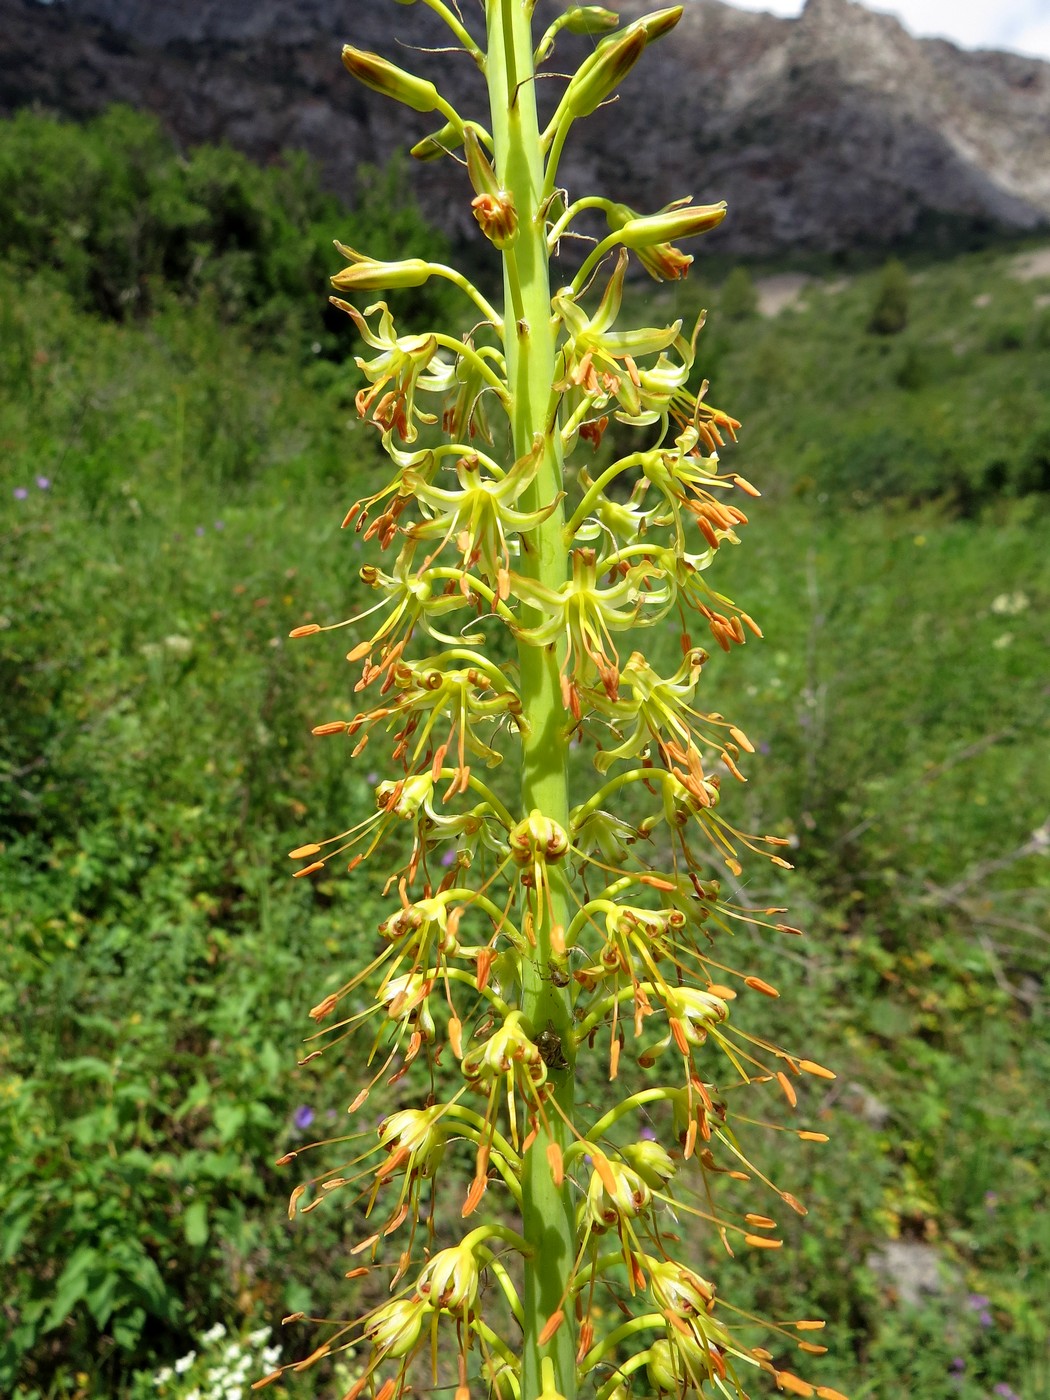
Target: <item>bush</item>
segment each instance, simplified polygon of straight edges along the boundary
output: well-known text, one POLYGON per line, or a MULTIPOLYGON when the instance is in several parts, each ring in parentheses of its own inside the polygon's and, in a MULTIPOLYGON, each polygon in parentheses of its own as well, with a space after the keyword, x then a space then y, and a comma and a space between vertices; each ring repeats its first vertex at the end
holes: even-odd
MULTIPOLYGON (((349 212, 321 187, 318 169, 300 154, 288 154, 263 170, 228 146, 201 146, 183 155, 177 151, 153 117, 119 105, 81 126, 24 111, 0 126, 0 254, 26 273, 51 268, 78 307, 115 320, 146 316, 167 296, 185 304, 208 300, 221 320, 251 327, 268 338, 290 337, 293 343, 322 339, 330 350, 346 344, 339 319, 327 306, 327 277, 340 266, 331 240, 367 244, 380 256, 396 257, 408 242, 436 261, 448 254, 444 239, 425 225, 397 162, 383 171, 363 167, 357 208, 349 212), (339 329, 338 341, 325 333, 326 321, 339 329)), ((441 285, 417 291, 413 307, 423 317, 446 305, 450 289, 441 285)))
POLYGON ((732 270, 722 288, 719 311, 722 317, 732 321, 746 320, 758 312, 758 295, 750 273, 746 267, 738 266, 732 270))
POLYGON ((910 290, 908 276, 903 264, 896 260, 890 260, 884 266, 867 326, 870 333, 886 336, 901 333, 908 323, 910 290))

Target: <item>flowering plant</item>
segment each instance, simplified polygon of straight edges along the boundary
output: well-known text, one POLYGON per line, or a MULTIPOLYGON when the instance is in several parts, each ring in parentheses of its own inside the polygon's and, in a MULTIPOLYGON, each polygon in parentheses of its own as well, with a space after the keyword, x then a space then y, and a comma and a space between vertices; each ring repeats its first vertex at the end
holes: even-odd
MULTIPOLYGON (((345 48, 345 67, 368 86, 444 122, 414 153, 425 160, 452 153, 467 166, 476 221, 503 261, 502 311, 457 270, 417 258, 380 263, 349 247, 334 287, 347 295, 450 279, 472 303, 478 323, 460 338, 437 329, 403 335, 385 301, 361 308, 338 297, 366 344, 357 412, 376 429, 392 465, 391 478, 352 505, 345 519, 390 560, 360 571, 376 602, 349 622, 360 709, 317 725, 316 734, 350 738, 355 755, 389 735, 394 771, 375 787, 375 813, 346 832, 296 849, 304 877, 341 858, 352 868, 395 839, 403 852, 386 885, 393 902, 367 966, 313 1007, 318 1053, 370 1026, 369 1070, 349 1113, 418 1073, 422 1092, 352 1139, 346 1162, 296 1186, 290 1212, 309 1211, 340 1191, 360 1202, 370 1222, 349 1277, 385 1276, 388 1296, 326 1338, 296 1369, 350 1347, 364 1348, 364 1367, 344 1398, 402 1396, 429 1350, 436 1385, 442 1332, 454 1336, 456 1400, 480 1390, 513 1400, 693 1393, 743 1396, 748 1371, 765 1372, 780 1390, 832 1400, 838 1392, 803 1380, 746 1336, 751 1320, 675 1253, 674 1220, 690 1214, 726 1249, 779 1247, 776 1220, 754 1210, 739 1216, 716 1201, 718 1178, 756 1179, 778 1204, 801 1214, 803 1206, 752 1166, 738 1136, 743 1088, 768 1082, 794 1107, 798 1077, 831 1072, 736 1024, 737 991, 777 997, 774 986, 715 959, 714 935, 747 921, 792 936, 778 909, 748 910, 728 898, 718 874, 758 855, 784 867, 783 839, 740 832, 723 813, 723 780, 741 780, 748 736, 700 699, 708 655, 690 631, 698 624, 725 652, 762 633, 749 615, 707 581, 722 548, 737 544, 755 488, 718 459, 739 423, 689 386, 702 323, 621 328, 622 290, 631 254, 658 281, 684 277, 692 260, 675 243, 718 225, 726 207, 681 201, 648 217, 603 197, 570 198, 558 185, 559 160, 572 125, 605 101, 647 48, 679 22, 680 6, 626 24, 602 7, 571 5, 535 40, 532 0, 485 0, 483 36, 473 35, 454 4, 424 0, 486 77, 490 125, 462 118, 436 87, 376 55, 345 48), (541 131, 534 76, 564 28, 596 39, 541 131), (610 1083, 633 1055, 641 1085, 601 1114, 577 1100, 577 1063, 601 1054, 610 1083), (473 1173, 456 1207, 466 1233, 437 1249, 438 1199, 450 1157, 467 1148, 473 1173), (551 293, 550 262, 585 210, 608 224, 570 281, 551 293), (571 454, 597 449, 612 418, 640 444, 598 471, 565 469, 571 454), (681 657, 667 668, 622 640, 676 620, 681 657), (584 791, 569 749, 590 746, 597 777, 584 791), (504 763, 509 785, 480 776, 504 763), (663 1145, 646 1131, 650 1119, 666 1130, 663 1145)), ((817 1354, 816 1320, 778 1324, 778 1340, 817 1354)))
POLYGON ((280 1358, 281 1347, 271 1343, 271 1329, 266 1325, 241 1335, 230 1336, 222 1323, 216 1323, 199 1337, 195 1349, 155 1372, 137 1372, 132 1389, 134 1400, 244 1400, 250 1395, 251 1377, 261 1366, 271 1370, 280 1358))

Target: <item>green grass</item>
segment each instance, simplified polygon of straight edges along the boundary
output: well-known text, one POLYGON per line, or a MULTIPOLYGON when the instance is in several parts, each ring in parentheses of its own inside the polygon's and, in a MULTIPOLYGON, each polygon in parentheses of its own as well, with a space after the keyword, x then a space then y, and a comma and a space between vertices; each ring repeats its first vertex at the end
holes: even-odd
MULTIPOLYGON (((349 825, 369 809, 371 753, 351 767, 344 747, 310 739, 309 726, 354 704, 341 636, 288 643, 294 624, 349 616, 357 593, 358 542, 337 527, 376 459, 353 414, 354 370, 226 327, 208 306, 164 301, 150 319, 119 325, 74 309, 54 276, 3 280, 0 538, 0 1101, 0 1250, 7 1282, 0 1390, 20 1396, 105 1397, 150 1393, 148 1371, 184 1353, 216 1319, 241 1329, 295 1310, 339 1308, 357 1218, 334 1204, 288 1227, 282 1205, 293 1176, 269 1163, 310 1136, 338 1130, 354 1076, 336 1061, 297 1067, 308 1008, 364 959, 384 904, 363 874, 293 884, 286 850, 349 825)), ((797 837, 797 872, 748 886, 745 897, 787 903, 812 937, 775 943, 755 932, 726 953, 781 987, 782 999, 761 1004, 763 1029, 836 1066, 839 1081, 802 1108, 833 1140, 815 1149, 772 1135, 754 1152, 812 1211, 781 1252, 725 1262, 697 1228, 697 1261, 731 1294, 778 1318, 827 1314, 830 1356, 806 1372, 856 1397, 981 1398, 1006 1385, 1025 1400, 1050 1394, 1045 1348, 1050 1239, 1039 1159, 1048 1133, 1045 954, 1047 804, 1045 666, 1050 588, 1044 496, 1031 492, 1050 340, 1031 301, 1046 285, 1015 283, 990 255, 930 267, 912 281, 909 326, 896 338, 867 333, 876 274, 834 292, 817 287, 778 320, 711 318, 701 358, 714 398, 746 421, 733 464, 768 491, 717 581, 763 623, 767 640, 708 663, 702 698, 742 723, 760 750, 745 789, 726 779, 725 812, 740 826, 797 837), (943 1263, 943 1292, 911 1307, 871 1260, 893 1238, 932 1247, 943 1263)))
MULTIPOLYGON (((713 311, 701 340, 699 366, 713 383, 712 402, 725 403, 745 422, 746 468, 766 485, 858 506, 896 501, 907 504, 933 500, 960 514, 973 516, 1003 500, 1050 489, 1050 411, 1044 387, 1050 378, 1050 276, 1023 281, 1010 274, 1017 255, 985 252, 913 269, 909 280, 907 324, 898 335, 878 335, 867 330, 881 288, 878 272, 810 283, 795 306, 774 319, 719 315, 722 288, 701 285, 700 297, 713 311)), ((673 299, 690 325, 699 292, 687 281, 673 299)))

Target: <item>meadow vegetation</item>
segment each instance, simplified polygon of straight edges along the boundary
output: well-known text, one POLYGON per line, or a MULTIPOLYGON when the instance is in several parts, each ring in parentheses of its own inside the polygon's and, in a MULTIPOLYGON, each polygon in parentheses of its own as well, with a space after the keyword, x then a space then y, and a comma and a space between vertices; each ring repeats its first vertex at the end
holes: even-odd
MULTIPOLYGON (((299 1344, 276 1326, 291 1311, 325 1312, 359 1225, 331 1208, 287 1224, 280 1153, 341 1129, 327 1114, 352 1092, 349 1068, 298 1066, 309 1004, 366 960, 380 909, 378 877, 360 872, 293 884, 286 852, 310 829, 348 827, 372 808, 367 766, 309 728, 355 707, 340 644, 286 640, 291 626, 350 614, 363 550, 338 524, 378 457, 355 415, 351 333, 323 319, 331 234, 384 255, 383 238, 428 237, 396 171, 376 173, 358 210, 340 211, 300 161, 260 172, 227 150, 177 155, 143 119, 117 111, 83 130, 20 116, 0 135, 0 688, 0 1254, 6 1281, 0 1333, 0 1392, 28 1400, 189 1394, 152 1379, 220 1323, 241 1338, 272 1324, 286 1359, 299 1344), (61 191, 80 182, 72 225, 61 191)), ((733 464, 763 489, 749 546, 721 577, 767 635, 704 676, 707 702, 735 717, 771 756, 735 807, 742 824, 797 839, 794 872, 743 892, 758 903, 785 903, 814 937, 785 949, 755 938, 740 960, 777 983, 805 1025, 807 1049, 840 1072, 829 1093, 808 1103, 832 1141, 803 1153, 787 1134, 768 1144, 780 1180, 814 1209, 781 1252, 729 1261, 733 1295, 767 1316, 827 1316, 827 1381, 855 1397, 1034 1400, 1049 1393, 1050 1216, 1040 1159, 1050 1128, 1046 984, 1050 774, 1046 762, 1050 451, 1050 279, 1020 281, 994 250, 891 274, 908 314, 893 334, 871 328, 887 275, 814 283, 798 307, 764 320, 738 276, 723 316, 714 284, 699 364, 745 424, 733 464), (907 1267, 937 1261, 937 1287, 912 1298, 907 1267)), ((797 1040, 771 1003, 769 1035, 797 1040)), ((714 1247, 697 1233, 698 1266, 714 1247)))

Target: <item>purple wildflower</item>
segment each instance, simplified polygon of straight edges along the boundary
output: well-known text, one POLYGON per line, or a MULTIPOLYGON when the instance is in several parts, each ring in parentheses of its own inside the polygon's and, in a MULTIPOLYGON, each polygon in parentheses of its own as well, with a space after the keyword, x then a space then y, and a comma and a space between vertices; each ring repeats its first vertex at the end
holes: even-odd
POLYGON ((973 1311, 980 1312, 986 1310, 990 1303, 990 1299, 985 1295, 973 1293, 967 1295, 967 1306, 973 1311))
POLYGON ((657 1136, 655 1130, 651 1127, 647 1125, 640 1128, 640 1138, 645 1141, 655 1141, 657 1136))
POLYGON ((454 849, 450 849, 442 854, 441 861, 442 866, 447 868, 455 862, 456 858, 456 852, 454 849))
POLYGON ((225 522, 221 519, 213 522, 214 529, 218 532, 222 532, 225 528, 225 522))
POLYGON ((27 488, 20 486, 13 488, 13 497, 17 500, 25 500, 29 495, 27 488))
POLYGON ((309 1106, 301 1105, 295 1112, 293 1119, 295 1127, 301 1131, 305 1131, 312 1124, 314 1117, 314 1112, 309 1106))
POLYGON ((1002 1400, 1020 1400, 1020 1398, 1014 1390, 1005 1382, 999 1382, 993 1388, 993 1393, 998 1396, 1002 1397, 1002 1400))
POLYGON ((991 1312, 986 1309, 981 1311, 978 1317, 978 1321, 981 1327, 987 1329, 993 1325, 993 1318, 991 1312))
POLYGON ((52 483, 49 477, 42 475, 38 475, 35 479, 35 483, 38 489, 42 491, 46 491, 50 489, 52 483))
POLYGON ((966 1368, 966 1359, 960 1356, 955 1356, 950 1365, 950 1369, 955 1373, 962 1373, 966 1368))
POLYGON ((202 525, 197 525, 195 528, 195 533, 197 537, 202 537, 205 533, 205 527, 202 525))

